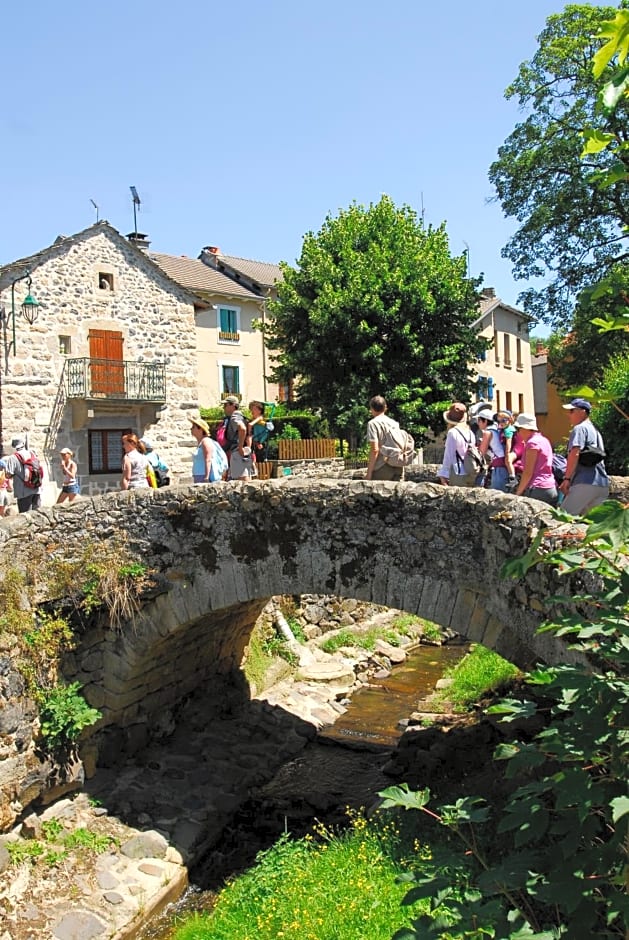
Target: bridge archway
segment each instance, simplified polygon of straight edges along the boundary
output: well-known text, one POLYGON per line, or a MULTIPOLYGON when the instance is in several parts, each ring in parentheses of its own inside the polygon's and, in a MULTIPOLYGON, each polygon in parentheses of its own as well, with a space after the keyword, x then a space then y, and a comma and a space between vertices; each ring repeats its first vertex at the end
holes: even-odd
POLYGON ((542 504, 487 491, 446 488, 427 483, 374 483, 350 480, 293 481, 172 488, 156 491, 119 493, 20 517, 0 531, 7 551, 24 551, 24 531, 71 551, 87 539, 106 539, 123 530, 134 553, 156 571, 159 585, 134 622, 118 632, 101 623, 87 633, 68 664, 67 678, 83 682, 87 699, 104 713, 101 724, 126 728, 149 721, 203 683, 221 683, 225 695, 237 701, 248 696, 239 667, 253 624, 270 595, 313 593, 355 598, 417 614, 483 643, 523 668, 540 661, 565 661, 571 656, 561 641, 550 635, 535 634, 544 614, 543 598, 556 590, 556 576, 549 568, 535 568, 521 581, 501 581, 500 573, 504 560, 524 554, 539 526, 554 526, 542 504))

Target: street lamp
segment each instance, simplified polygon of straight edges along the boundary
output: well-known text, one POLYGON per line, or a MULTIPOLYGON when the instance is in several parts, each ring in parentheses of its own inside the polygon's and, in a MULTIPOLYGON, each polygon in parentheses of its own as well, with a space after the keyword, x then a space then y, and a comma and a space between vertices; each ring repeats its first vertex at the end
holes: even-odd
POLYGON ((16 355, 16 324, 15 285, 21 281, 27 280, 27 295, 21 305, 20 310, 21 314, 28 323, 32 326, 38 316, 40 303, 31 295, 32 278, 29 271, 28 273, 14 279, 11 283, 11 315, 12 341, 10 345, 14 356, 16 355))

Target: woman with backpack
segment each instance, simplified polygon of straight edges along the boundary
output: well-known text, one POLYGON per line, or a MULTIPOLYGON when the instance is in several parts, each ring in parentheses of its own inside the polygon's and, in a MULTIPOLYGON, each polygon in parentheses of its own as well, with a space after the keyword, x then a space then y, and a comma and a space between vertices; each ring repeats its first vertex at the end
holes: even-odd
POLYGON ((448 426, 443 461, 438 471, 439 480, 442 485, 475 486, 478 474, 465 474, 464 462, 469 449, 476 446, 474 434, 467 424, 467 408, 462 402, 453 402, 448 410, 443 413, 444 420, 448 426))
POLYGON ((197 443, 197 448, 193 456, 192 475, 195 483, 214 482, 220 482, 226 478, 228 467, 227 457, 220 444, 211 439, 209 426, 206 421, 200 418, 191 418, 191 432, 197 443))
POLYGON ((246 443, 250 446, 256 463, 260 463, 266 461, 269 435, 270 430, 265 415, 264 405, 258 401, 252 401, 249 405, 249 409, 251 413, 251 418, 247 425, 247 439, 246 443))

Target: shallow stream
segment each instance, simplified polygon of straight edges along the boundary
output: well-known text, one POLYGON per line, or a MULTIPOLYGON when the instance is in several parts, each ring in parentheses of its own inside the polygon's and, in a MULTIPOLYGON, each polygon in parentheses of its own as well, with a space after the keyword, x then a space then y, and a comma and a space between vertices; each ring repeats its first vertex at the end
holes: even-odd
POLYGON ((447 645, 442 647, 422 646, 410 652, 405 662, 395 667, 389 676, 357 691, 335 725, 321 731, 299 756, 284 766, 272 781, 257 791, 225 830, 222 840, 191 872, 191 886, 183 897, 148 926, 137 940, 170 940, 178 920, 196 911, 209 910, 226 879, 251 867, 258 851, 270 846, 285 829, 297 836, 304 835, 316 818, 334 826, 341 823, 347 806, 357 808, 371 805, 379 791, 392 783, 382 770, 403 731, 406 719, 416 710, 431 711, 420 702, 433 692, 437 681, 469 650, 467 645, 447 645))

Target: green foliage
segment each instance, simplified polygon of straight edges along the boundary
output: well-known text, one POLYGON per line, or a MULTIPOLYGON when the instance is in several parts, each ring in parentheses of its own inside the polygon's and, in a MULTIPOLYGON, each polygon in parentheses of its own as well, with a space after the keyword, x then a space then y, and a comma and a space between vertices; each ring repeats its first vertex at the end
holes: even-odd
POLYGON ((479 644, 473 644, 468 654, 459 662, 445 672, 444 677, 452 680, 452 684, 438 693, 435 697, 437 703, 448 703, 456 713, 466 711, 470 705, 478 703, 482 696, 497 689, 516 678, 520 674, 518 669, 493 651, 479 644))
POLYGON ((593 411, 593 418, 604 439, 606 452, 605 465, 608 472, 625 476, 629 471, 629 435, 627 431, 627 417, 629 413, 629 350, 623 354, 613 357, 604 371, 601 381, 600 398, 593 411))
POLYGON ((33 861, 43 855, 45 851, 44 847, 39 841, 33 840, 21 840, 7 841, 4 844, 9 854, 12 865, 20 865, 27 861, 33 861))
POLYGON ((54 867, 66 861, 71 855, 82 856, 102 853, 110 849, 112 844, 117 845, 118 841, 110 836, 102 835, 82 827, 66 833, 60 821, 54 817, 42 823, 42 834, 47 846, 38 840, 19 839, 5 843, 13 865, 20 865, 27 861, 34 865, 40 863, 47 867, 54 867))
POLYGON ((108 850, 112 844, 112 840, 111 836, 96 833, 83 827, 79 827, 66 835, 63 840, 63 845, 70 850, 84 850, 91 853, 100 854, 108 850))
POLYGON ((54 817, 41 823, 42 833, 46 841, 56 841, 63 831, 63 826, 57 818, 54 817))
POLYGON ((583 290, 579 295, 575 309, 573 322, 567 327, 553 334, 548 342, 551 379, 562 391, 580 385, 598 385, 602 382, 604 373, 612 358, 629 354, 629 331, 625 333, 609 330, 601 332, 600 324, 618 316, 622 310, 622 296, 629 292, 629 264, 618 264, 604 282, 583 290))
POLYGON ((292 423, 288 422, 282 425, 282 429, 276 435, 276 440, 301 440, 301 433, 292 423))
MULTIPOLYGON (((533 59, 520 65, 518 77, 506 92, 506 98, 516 98, 525 115, 501 147, 489 173, 505 215, 517 219, 519 227, 502 252, 513 262, 516 279, 546 278, 545 287, 527 289, 521 296, 528 313, 557 326, 570 321, 572 301, 581 288, 600 281, 625 253, 623 228, 629 224, 629 209, 623 190, 626 184, 616 171, 619 162, 624 164, 626 175, 629 152, 595 147, 582 159, 583 129, 624 142, 629 115, 629 100, 620 98, 614 110, 600 106, 599 92, 601 82, 592 74, 592 60, 605 41, 596 37, 604 23, 612 19, 617 11, 614 7, 568 4, 563 12, 548 17, 533 59)), ((614 75, 615 66, 605 64, 602 78, 604 83, 614 75)))
POLYGON ((321 644, 321 649, 328 653, 333 653, 342 647, 350 647, 358 645, 358 636, 348 629, 342 629, 332 635, 326 637, 321 644))
POLYGON ((290 649, 285 639, 277 634, 274 628, 270 626, 256 625, 250 636, 242 666, 247 682, 258 692, 263 691, 269 684, 268 675, 272 676, 274 681, 292 672, 297 664, 296 656, 290 649), (280 659, 286 663, 285 669, 281 675, 276 674, 277 664, 280 659))
POLYGON ((539 689, 541 704, 535 699, 509 700, 489 709, 507 721, 550 710, 547 726, 531 740, 499 745, 494 758, 506 762, 506 774, 516 785, 496 823, 476 798, 466 798, 435 812, 427 808, 428 790, 416 795, 401 787, 384 792, 388 805, 418 809, 457 837, 460 850, 452 843, 408 879, 413 885, 405 900, 430 899, 431 910, 414 920, 412 927, 395 935, 400 938, 486 935, 504 938, 580 938, 625 936, 629 907, 626 891, 628 802, 626 774, 629 752, 626 718, 629 713, 629 578, 628 557, 629 507, 611 500, 587 513, 588 526, 582 536, 556 546, 541 531, 524 559, 506 564, 505 575, 520 577, 535 564, 553 565, 561 577, 572 578, 565 592, 548 600, 563 611, 540 629, 565 637, 584 658, 579 664, 539 668, 527 677, 531 689, 539 689), (447 919, 440 912, 439 904, 448 906, 447 919))
POLYGON ((230 884, 221 892, 211 913, 195 916, 175 931, 173 940, 235 940, 356 940, 363 937, 372 940, 390 940, 391 932, 404 922, 406 911, 399 906, 406 888, 395 880, 406 868, 407 846, 403 833, 389 821, 376 817, 368 822, 361 816, 354 815, 348 832, 339 834, 318 826, 314 836, 294 841, 288 836, 282 836, 271 849, 259 854, 254 868, 230 884))
POLYGON ((37 697, 39 708, 42 735, 51 749, 63 748, 75 742, 83 729, 97 722, 102 715, 97 709, 91 708, 79 693, 80 683, 76 682, 66 686, 58 684, 52 688, 40 691, 37 697))
POLYGON ((327 414, 333 429, 348 437, 365 427, 369 397, 385 393, 393 414, 420 439, 428 427, 443 428, 441 412, 455 396, 466 398, 471 387, 468 364, 487 346, 472 326, 478 315, 476 284, 466 278, 466 257, 451 258, 445 228, 425 228, 410 207, 398 208, 387 195, 367 208, 354 204, 334 217, 328 216, 318 234, 307 233, 297 267, 282 265, 284 276, 266 328, 266 342, 277 354, 273 380, 299 375, 299 402, 327 414))

